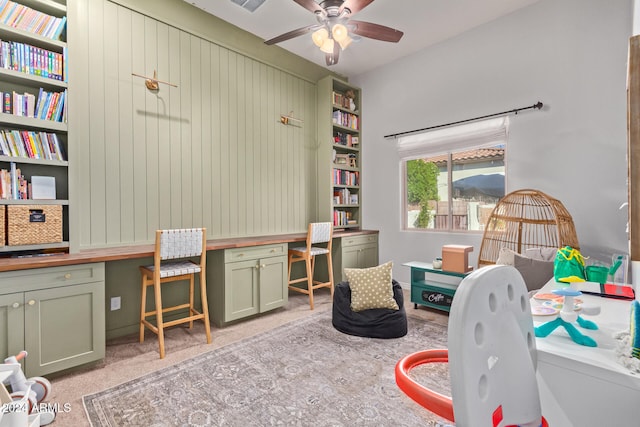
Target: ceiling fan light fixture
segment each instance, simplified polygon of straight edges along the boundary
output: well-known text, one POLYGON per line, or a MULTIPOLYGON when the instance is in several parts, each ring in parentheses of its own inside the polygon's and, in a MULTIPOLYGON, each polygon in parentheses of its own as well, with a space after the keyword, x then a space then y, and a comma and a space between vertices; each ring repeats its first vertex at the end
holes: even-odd
POLYGON ((332 54, 334 50, 334 40, 330 38, 329 38, 324 41, 324 42, 320 49, 321 51, 325 53, 332 54))
POLYGON ((321 48, 324 44, 328 38, 329 36, 328 32, 326 28, 321 28, 316 31, 312 33, 312 39, 315 45, 321 48))
POLYGON ((333 39, 339 42, 349 37, 348 32, 348 31, 345 25, 339 23, 334 25, 332 29, 332 33, 333 39))
POLYGON ((350 45, 353 40, 351 37, 348 36, 342 40, 339 40, 338 42, 342 50, 344 50, 350 45))

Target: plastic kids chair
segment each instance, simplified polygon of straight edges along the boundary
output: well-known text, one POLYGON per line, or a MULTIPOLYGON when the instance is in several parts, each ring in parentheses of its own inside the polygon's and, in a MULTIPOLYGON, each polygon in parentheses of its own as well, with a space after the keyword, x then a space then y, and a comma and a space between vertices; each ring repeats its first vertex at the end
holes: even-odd
POLYGON ((422 406, 440 416, 465 427, 505 427, 509 426, 536 427, 549 425, 542 416, 536 377, 537 356, 533 326, 527 289, 521 276, 513 266, 495 265, 481 268, 473 272, 462 281, 457 290, 452 303, 448 329, 448 350, 426 350, 409 355, 399 361, 395 367, 396 381, 401 390, 422 406), (449 361, 452 394, 451 398, 430 390, 414 381, 409 375, 411 369, 421 364, 449 361))

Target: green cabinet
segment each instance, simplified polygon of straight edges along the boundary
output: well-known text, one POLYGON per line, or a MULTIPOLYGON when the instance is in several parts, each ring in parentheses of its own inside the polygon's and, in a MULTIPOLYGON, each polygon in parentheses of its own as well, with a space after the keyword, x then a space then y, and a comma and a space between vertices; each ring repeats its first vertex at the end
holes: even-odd
POLYGON ((449 312, 456 291, 459 284, 469 273, 460 273, 445 271, 433 268, 432 264, 423 262, 412 261, 402 265, 411 267, 411 300, 414 304, 414 308, 418 308, 418 304, 438 310, 449 312))
POLYGON ((62 267, 56 267, 0 273, 0 357, 3 359, 24 349, 29 353, 24 362, 26 376, 40 376, 98 360, 105 357, 105 332, 104 263, 93 263, 62 267))
POLYGON ((281 244, 265 245, 216 251, 209 255, 207 279, 207 287, 211 318, 217 326, 223 326, 229 322, 284 306, 288 300, 287 273, 287 244, 281 244))
POLYGON ((344 268, 364 268, 373 267, 378 265, 378 234, 366 234, 364 235, 359 235, 343 237, 340 239, 335 239, 333 249, 334 279, 335 283, 347 280, 344 274, 344 268))

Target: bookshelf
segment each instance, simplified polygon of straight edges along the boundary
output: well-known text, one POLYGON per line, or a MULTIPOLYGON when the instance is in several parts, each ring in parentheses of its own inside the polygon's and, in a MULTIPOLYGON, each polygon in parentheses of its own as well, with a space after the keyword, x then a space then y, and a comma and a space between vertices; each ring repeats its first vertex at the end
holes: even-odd
POLYGON ((334 222, 334 229, 360 229, 362 215, 361 202, 361 151, 362 147, 361 134, 361 90, 330 75, 318 81, 318 139, 319 143, 318 156, 318 220, 334 222))
POLYGON ((0 172, 0 199, 1 215, 7 215, 8 207, 32 205, 58 207, 62 210, 62 241, 7 246, 7 234, 2 232, 0 254, 19 254, 25 251, 56 250, 68 250, 69 222, 67 137, 66 98, 67 94, 66 63, 67 46, 66 41, 66 19, 67 9, 65 0, 0 0, 0 170, 5 170, 9 173, 0 172), (30 184, 33 176, 53 177, 55 181, 55 199, 31 199, 26 186, 30 184), (16 195, 15 175, 11 170, 19 170, 25 183, 21 195, 16 195))

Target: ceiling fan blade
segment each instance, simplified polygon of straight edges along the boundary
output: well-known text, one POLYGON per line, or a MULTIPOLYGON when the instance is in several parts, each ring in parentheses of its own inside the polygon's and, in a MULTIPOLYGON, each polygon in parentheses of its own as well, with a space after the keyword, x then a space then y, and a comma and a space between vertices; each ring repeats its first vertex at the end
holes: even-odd
POLYGON ((403 32, 392 28, 377 24, 366 22, 353 20, 349 20, 348 25, 353 33, 361 36, 373 39, 390 42, 398 42, 402 37, 404 33, 403 32))
POLYGON ((303 35, 311 31, 321 28, 323 26, 318 24, 314 24, 306 27, 296 29, 283 34, 271 39, 265 41, 264 43, 268 45, 272 45, 278 43, 303 35))
POLYGON ((317 3, 313 0, 293 0, 297 3, 306 9, 317 14, 318 12, 323 13, 324 9, 317 3))
POLYGON ((375 0, 345 0, 339 10, 340 14, 345 8, 350 10, 352 15, 358 12, 363 9, 375 0))
POLYGON ((338 43, 335 43, 333 53, 329 54, 325 54, 326 65, 329 66, 334 65, 338 63, 339 57, 340 48, 338 43))

